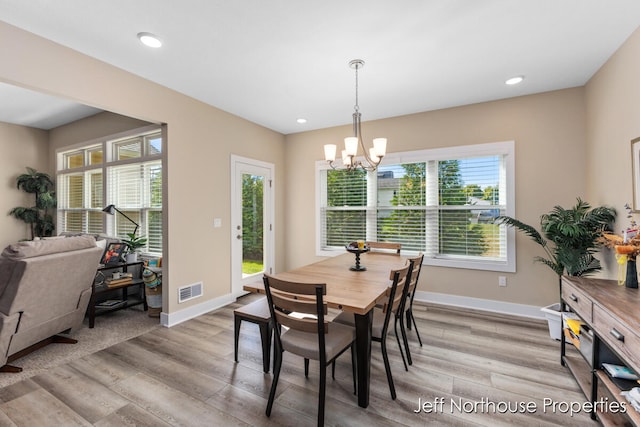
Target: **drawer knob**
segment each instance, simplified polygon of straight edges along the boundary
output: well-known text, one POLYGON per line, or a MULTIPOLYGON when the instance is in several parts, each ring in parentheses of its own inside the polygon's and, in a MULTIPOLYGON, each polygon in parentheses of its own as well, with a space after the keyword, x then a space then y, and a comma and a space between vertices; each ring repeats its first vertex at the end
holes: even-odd
POLYGON ((578 297, 574 294, 572 294, 571 293, 570 298, 573 302, 577 302, 578 301, 578 297))
POLYGON ((625 338, 623 334, 618 331, 614 328, 609 333, 616 339, 622 342, 624 342, 625 338))

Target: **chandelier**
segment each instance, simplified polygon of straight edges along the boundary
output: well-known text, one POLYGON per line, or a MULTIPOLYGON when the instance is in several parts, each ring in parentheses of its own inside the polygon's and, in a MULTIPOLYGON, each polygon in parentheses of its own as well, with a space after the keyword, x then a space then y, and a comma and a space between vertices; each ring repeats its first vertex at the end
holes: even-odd
MULTIPOLYGON (((359 112, 358 97, 358 70, 364 66, 364 61, 359 59, 355 59, 349 62, 349 67, 355 70, 355 103, 353 117, 353 130, 354 136, 345 138, 345 148, 342 152, 342 164, 348 171, 352 171, 361 168, 367 171, 375 171, 386 153, 387 138, 377 138, 373 139, 373 147, 367 150, 362 139, 361 124, 361 113, 359 112), (358 144, 362 148, 365 162, 356 159, 358 148, 358 144)), ((337 145, 333 144, 324 144, 325 159, 334 170, 336 168, 333 163, 336 158, 337 145)))

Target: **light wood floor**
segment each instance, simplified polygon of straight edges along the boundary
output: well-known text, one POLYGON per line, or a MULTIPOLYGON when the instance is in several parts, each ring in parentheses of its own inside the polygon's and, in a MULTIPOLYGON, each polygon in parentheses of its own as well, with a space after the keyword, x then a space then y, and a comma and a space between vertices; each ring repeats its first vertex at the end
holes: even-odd
MULTIPOLYGON (((272 416, 268 418, 264 415, 271 379, 271 374, 263 374, 257 325, 243 322, 240 345, 240 363, 233 362, 233 309, 256 296, 248 295, 237 303, 171 328, 163 328, 111 347, 0 390, 0 426, 67 426, 84 425, 107 426, 133 425, 144 426, 256 426, 271 425, 312 426, 316 424, 317 392, 317 365, 312 367, 309 379, 304 378, 302 359, 286 354, 272 416)), ((328 375, 326 424, 346 426, 442 425, 531 426, 575 426, 596 425, 585 413, 573 415, 543 411, 543 398, 557 402, 584 402, 585 398, 566 369, 559 365, 559 343, 551 340, 543 323, 421 305, 415 309, 424 346, 420 348, 413 332, 409 332, 414 364, 405 372, 393 335, 388 342, 398 399, 391 401, 378 344, 372 343, 372 381, 370 405, 367 409, 359 408, 352 392, 350 358, 347 352, 338 362, 335 382, 328 375), (482 400, 504 404, 532 403, 538 406, 534 414, 492 413, 482 400), (419 402, 431 402, 443 401, 434 413, 416 412, 419 402), (459 410, 452 402, 468 405, 459 410)))

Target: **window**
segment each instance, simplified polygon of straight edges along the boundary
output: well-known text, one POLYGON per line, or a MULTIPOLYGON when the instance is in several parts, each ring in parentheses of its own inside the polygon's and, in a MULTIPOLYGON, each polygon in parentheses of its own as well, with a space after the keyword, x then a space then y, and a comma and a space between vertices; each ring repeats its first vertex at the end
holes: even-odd
POLYGON ((330 255, 344 251, 344 244, 359 239, 400 242, 404 253, 425 252, 425 264, 500 271, 515 271, 514 233, 506 227, 493 224, 493 219, 500 215, 513 215, 514 197, 513 142, 508 142, 389 154, 376 172, 333 170, 323 161, 317 163, 318 181, 318 255, 330 255))
POLYGON ((125 215, 140 225, 138 233, 148 238, 147 247, 142 249, 145 253, 162 255, 162 165, 161 156, 162 139, 160 130, 154 130, 93 143, 73 150, 58 153, 57 193, 58 197, 58 231, 89 233, 93 234, 104 233, 111 236, 126 237, 127 233, 133 232, 135 226, 122 215, 118 214, 112 216, 103 213, 101 209, 112 203, 125 215))

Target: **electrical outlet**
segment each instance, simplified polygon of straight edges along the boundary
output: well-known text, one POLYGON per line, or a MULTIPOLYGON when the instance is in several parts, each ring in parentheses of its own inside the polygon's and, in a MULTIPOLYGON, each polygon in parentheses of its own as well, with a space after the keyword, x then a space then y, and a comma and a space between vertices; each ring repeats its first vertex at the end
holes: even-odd
POLYGON ((498 279, 498 286, 502 287, 506 287, 507 285, 507 283, 506 276, 499 276, 498 279))

